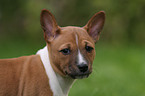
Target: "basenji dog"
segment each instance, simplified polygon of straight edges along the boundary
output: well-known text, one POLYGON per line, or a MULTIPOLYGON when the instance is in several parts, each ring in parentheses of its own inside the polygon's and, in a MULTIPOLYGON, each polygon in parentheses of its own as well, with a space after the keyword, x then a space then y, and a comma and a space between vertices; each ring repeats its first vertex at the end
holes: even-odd
POLYGON ((41 13, 40 20, 42 28, 44 32, 44 37, 46 42, 46 46, 42 49, 38 51, 36 55, 27 56, 23 56, 18 58, 8 59, 1 59, 0 62, 0 96, 68 96, 69 89, 70 89, 74 81, 77 79, 87 78, 90 74, 92 71, 92 67, 93 61, 95 57, 95 44, 99 39, 100 33, 104 25, 105 17, 105 12, 101 11, 95 14, 88 22, 84 27, 76 27, 72 26, 62 27, 58 26, 54 17, 51 12, 45 9, 43 9, 41 13))

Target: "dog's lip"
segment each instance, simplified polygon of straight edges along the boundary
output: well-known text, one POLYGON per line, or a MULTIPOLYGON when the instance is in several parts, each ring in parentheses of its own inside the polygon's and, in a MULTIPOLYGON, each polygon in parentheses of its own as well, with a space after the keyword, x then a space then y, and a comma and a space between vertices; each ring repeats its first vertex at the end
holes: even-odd
POLYGON ((88 74, 84 75, 72 75, 70 76, 74 79, 81 79, 86 78, 90 75, 88 74))
POLYGON ((66 70, 64 70, 64 73, 65 75, 70 77, 74 79, 81 79, 86 78, 92 73, 91 69, 90 71, 88 70, 87 72, 83 73, 84 72, 79 72, 71 70, 72 71, 68 70, 70 71, 66 70))
POLYGON ((86 78, 90 75, 91 71, 90 73, 83 74, 85 73, 75 74, 68 73, 70 74, 67 73, 69 72, 65 72, 66 74, 67 75, 74 79, 81 79, 86 78))

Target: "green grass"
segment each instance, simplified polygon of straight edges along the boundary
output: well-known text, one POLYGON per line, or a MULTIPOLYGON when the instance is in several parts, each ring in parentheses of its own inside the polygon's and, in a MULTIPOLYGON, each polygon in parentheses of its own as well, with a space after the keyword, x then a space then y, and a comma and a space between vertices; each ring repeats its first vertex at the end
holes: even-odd
MULTIPOLYGON (((145 49, 137 46, 117 46, 119 47, 108 45, 110 46, 105 45, 97 44, 96 51, 96 57, 93 66, 93 73, 87 79, 77 80, 71 88, 69 96, 145 96, 145 49)), ((0 42, 1 46, 0 47, 0 58, 5 58, 18 57, 18 56, 34 54, 38 51, 37 50, 45 46, 45 43, 41 44, 35 44, 30 42, 20 41, 9 41, 8 43, 4 43, 0 42)))
POLYGON ((94 68, 93 71, 92 75, 88 78, 83 80, 78 80, 73 86, 70 92, 70 96, 145 96, 145 52, 144 48, 137 48, 133 46, 127 47, 124 46, 124 47, 105 46, 99 45, 100 46, 96 48, 96 56, 93 67, 94 68))

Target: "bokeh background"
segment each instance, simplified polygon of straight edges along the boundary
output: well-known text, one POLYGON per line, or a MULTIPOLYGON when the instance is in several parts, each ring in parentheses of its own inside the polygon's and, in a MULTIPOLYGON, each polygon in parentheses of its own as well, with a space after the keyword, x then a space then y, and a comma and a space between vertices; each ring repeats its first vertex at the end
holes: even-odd
POLYGON ((106 22, 99 41, 96 45, 96 57, 93 66, 93 72, 89 78, 81 80, 77 80, 70 91, 69 96, 145 96, 145 0, 0 0, 0 59, 7 58, 19 57, 19 56, 35 54, 37 51, 45 46, 45 42, 43 38, 43 32, 40 26, 40 14, 41 10, 45 8, 50 10, 55 16, 59 26, 84 26, 91 17, 97 12, 102 11, 102 10, 106 12, 106 22))

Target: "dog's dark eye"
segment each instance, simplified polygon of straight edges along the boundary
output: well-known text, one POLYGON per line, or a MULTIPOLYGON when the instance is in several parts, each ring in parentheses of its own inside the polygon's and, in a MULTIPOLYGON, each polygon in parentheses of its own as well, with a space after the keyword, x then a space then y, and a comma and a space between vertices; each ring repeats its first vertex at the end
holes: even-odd
POLYGON ((88 46, 85 47, 85 48, 87 52, 90 52, 94 49, 92 47, 88 46))
POLYGON ((58 52, 62 52, 65 56, 66 55, 70 54, 70 49, 66 48, 61 50, 58 52))

